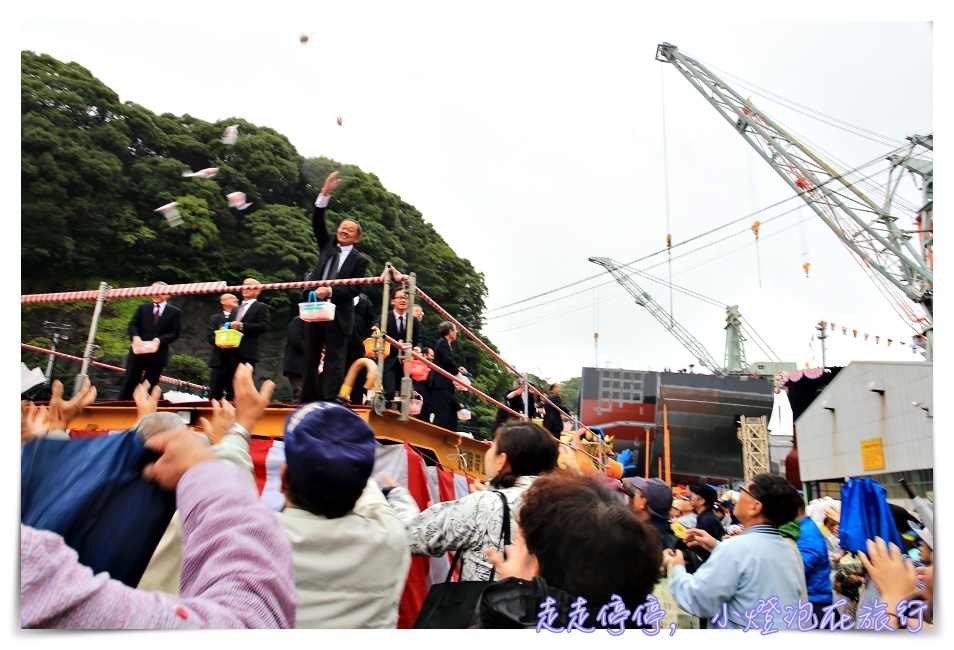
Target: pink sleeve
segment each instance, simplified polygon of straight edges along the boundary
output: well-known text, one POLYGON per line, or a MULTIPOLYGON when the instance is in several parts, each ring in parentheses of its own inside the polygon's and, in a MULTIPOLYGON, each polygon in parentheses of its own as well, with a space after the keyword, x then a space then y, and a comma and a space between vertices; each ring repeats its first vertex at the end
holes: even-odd
POLYGON ((177 496, 183 530, 182 597, 132 589, 102 573, 94 575, 89 568, 79 563, 77 555, 57 534, 21 525, 21 628, 125 629, 214 628, 294 628, 297 605, 289 541, 269 509, 260 502, 253 486, 239 469, 223 461, 207 461, 189 470, 178 484, 177 496))

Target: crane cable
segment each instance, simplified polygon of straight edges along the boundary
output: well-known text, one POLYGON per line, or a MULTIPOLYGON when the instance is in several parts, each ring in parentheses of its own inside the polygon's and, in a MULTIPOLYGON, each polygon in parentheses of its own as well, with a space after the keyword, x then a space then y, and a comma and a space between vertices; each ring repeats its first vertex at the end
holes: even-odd
MULTIPOLYGON (((497 315, 490 316, 486 314, 524 304, 540 298, 546 297, 597 278, 603 277, 604 273, 597 273, 536 295, 497 307, 485 310, 484 316, 486 320, 501 318, 542 306, 543 305, 533 305, 520 310, 497 315)), ((678 243, 674 247, 683 246, 761 214, 795 199, 802 200, 796 195, 781 200, 755 213, 748 214, 678 243)), ((881 155, 845 173, 854 173, 871 165, 882 161, 885 156, 881 155)), ((659 254, 663 250, 658 250, 628 263, 633 264, 647 260, 659 254)), ((768 223, 796 210, 793 209, 766 220, 762 224, 768 223)), ((890 151, 889 155, 897 152, 905 147, 890 151)), ((691 251, 686 255, 703 249, 699 248, 691 251)), ((728 237, 739 235, 738 231, 728 237)), ((611 284, 615 281, 608 281, 603 284, 611 284)), ((839 177, 834 177, 827 182, 839 177)))
POLYGON ((669 312, 670 322, 670 328, 673 327, 674 316, 673 312, 674 306, 672 283, 672 241, 670 220, 669 197, 668 166, 667 134, 665 117, 666 113, 665 106, 665 93, 663 67, 660 65, 660 78, 661 90, 660 94, 661 102, 661 106, 663 154, 664 192, 666 220, 666 238, 669 282, 670 290, 670 308, 669 312))

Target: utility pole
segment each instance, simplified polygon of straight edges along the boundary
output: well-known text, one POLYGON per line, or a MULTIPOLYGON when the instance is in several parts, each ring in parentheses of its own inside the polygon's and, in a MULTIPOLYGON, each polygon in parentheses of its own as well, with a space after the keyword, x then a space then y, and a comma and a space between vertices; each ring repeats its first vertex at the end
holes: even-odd
POLYGON ((76 376, 73 393, 73 396, 78 395, 82 386, 84 380, 87 376, 88 369, 93 356, 94 349, 100 347, 95 344, 95 340, 99 317, 106 300, 106 294, 110 286, 105 282, 101 282, 100 287, 100 292, 96 302, 89 335, 85 349, 81 372, 76 376))
MULTIPOLYGON (((48 321, 44 321, 43 325, 48 330, 52 331, 52 337, 51 352, 55 352, 57 343, 61 340, 65 341, 69 339, 65 334, 61 334, 60 331, 69 331, 70 325, 61 325, 48 321)), ((45 384, 50 385, 52 378, 52 372, 56 355, 50 354, 45 375, 45 384)))
POLYGON ((827 338, 827 330, 824 321, 820 321, 816 326, 816 330, 819 332, 818 337, 821 343, 822 363, 822 368, 827 368, 826 359, 825 342, 827 338))

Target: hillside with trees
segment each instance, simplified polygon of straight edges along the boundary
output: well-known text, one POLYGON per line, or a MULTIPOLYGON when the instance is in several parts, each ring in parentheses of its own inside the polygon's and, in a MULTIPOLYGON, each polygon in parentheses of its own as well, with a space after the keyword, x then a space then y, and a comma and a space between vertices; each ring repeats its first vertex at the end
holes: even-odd
MULTIPOLYGON (((403 273, 415 273, 418 286, 473 333, 481 337, 487 289, 483 275, 466 259, 460 258, 417 209, 386 189, 372 172, 325 158, 304 158, 282 133, 235 116, 212 123, 187 115, 158 114, 120 97, 77 62, 63 63, 47 55, 21 52, 21 293, 26 294, 97 289, 102 281, 115 288, 146 286, 159 279, 171 284, 222 280, 233 286, 252 276, 264 283, 299 281, 314 265, 319 253, 310 226, 312 203, 328 172, 341 170, 342 183, 329 204, 329 221, 335 223, 345 216, 357 219, 364 228, 360 248, 371 261, 370 275, 380 275, 388 261, 403 273), (172 227, 155 208, 176 201, 183 222, 172 227), (243 211, 228 206, 227 194, 242 191, 251 205, 243 211), (222 143, 223 129, 238 124, 238 140, 233 144, 222 143), (206 168, 219 168, 212 179, 182 175, 206 168)), ((49 349, 54 326, 69 326, 69 338, 56 349, 81 358, 92 318, 94 301, 22 305, 21 342, 49 349)), ((184 310, 183 336, 173 347, 167 375, 198 384, 208 381, 206 320, 218 306, 217 295, 176 296, 170 299, 184 310)), ((286 326, 297 310, 300 290, 263 292, 272 314, 264 358, 256 370, 256 380, 275 379, 278 399, 287 385, 280 372, 286 326)), ((126 324, 142 298, 109 300, 98 320, 96 361, 122 367, 128 347, 126 324)), ((473 374, 475 388, 499 397, 510 383, 512 374, 462 335, 454 354, 473 374)), ((118 385, 120 372, 90 369, 102 400, 118 385)), ((468 397, 474 415, 469 428, 486 430, 495 408, 468 397)), ((425 304, 424 344, 432 346, 442 314, 425 304)), ((57 360, 54 375, 69 387, 80 366, 77 361, 57 360)), ((24 351, 23 360, 31 367, 46 367, 47 355, 24 351)), ((368 285, 366 292, 375 308, 381 310, 381 285, 368 285)))

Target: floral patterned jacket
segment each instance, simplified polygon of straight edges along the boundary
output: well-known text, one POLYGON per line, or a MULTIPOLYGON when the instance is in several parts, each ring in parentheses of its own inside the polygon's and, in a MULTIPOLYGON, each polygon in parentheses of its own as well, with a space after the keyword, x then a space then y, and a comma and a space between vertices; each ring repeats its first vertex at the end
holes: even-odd
MULTIPOLYGON (((484 554, 485 550, 492 547, 503 552, 502 536, 503 504, 499 496, 492 490, 474 492, 458 500, 437 503, 421 512, 411 494, 404 487, 396 487, 388 492, 388 499, 405 525, 412 555, 441 556, 448 552, 463 551, 459 561, 461 581, 487 581, 493 568, 484 554)), ((518 477, 514 486, 497 490, 506 496, 510 511, 512 544, 518 524, 517 518, 523 494, 537 476, 518 477)))

